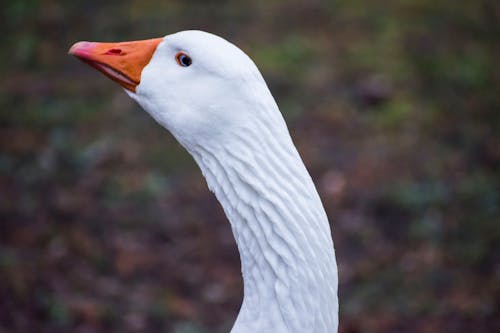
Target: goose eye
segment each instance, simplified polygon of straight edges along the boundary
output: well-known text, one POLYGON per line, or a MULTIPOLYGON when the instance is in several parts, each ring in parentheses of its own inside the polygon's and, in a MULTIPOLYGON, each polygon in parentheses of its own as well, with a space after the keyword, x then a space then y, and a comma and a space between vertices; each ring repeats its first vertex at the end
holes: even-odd
POLYGON ((192 60, 187 54, 183 52, 179 52, 176 56, 176 60, 179 65, 183 67, 187 67, 191 65, 192 64, 192 60))

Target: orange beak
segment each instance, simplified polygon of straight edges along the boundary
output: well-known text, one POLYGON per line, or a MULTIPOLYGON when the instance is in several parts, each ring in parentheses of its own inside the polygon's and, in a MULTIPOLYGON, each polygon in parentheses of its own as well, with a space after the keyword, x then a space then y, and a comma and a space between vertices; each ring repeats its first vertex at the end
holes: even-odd
POLYGON ((142 70, 149 62, 158 45, 164 38, 151 39, 138 41, 111 43, 83 42, 78 42, 71 47, 68 53, 75 56, 98 70, 111 79, 130 91, 135 92, 137 86, 140 83, 142 70))

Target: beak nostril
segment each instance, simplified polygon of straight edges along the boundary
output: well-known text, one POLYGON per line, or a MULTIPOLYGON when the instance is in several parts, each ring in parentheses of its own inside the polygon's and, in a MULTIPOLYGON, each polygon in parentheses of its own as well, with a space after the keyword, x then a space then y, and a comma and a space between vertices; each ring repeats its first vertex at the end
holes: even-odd
POLYGON ((124 55, 124 53, 122 53, 122 50, 117 48, 113 48, 109 50, 104 54, 111 55, 124 55))

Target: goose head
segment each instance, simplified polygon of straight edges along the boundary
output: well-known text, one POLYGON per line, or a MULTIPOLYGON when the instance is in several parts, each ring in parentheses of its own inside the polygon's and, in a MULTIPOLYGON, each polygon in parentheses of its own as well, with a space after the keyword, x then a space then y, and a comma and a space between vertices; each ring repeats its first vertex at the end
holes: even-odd
POLYGON ((237 47, 224 39, 215 35, 200 31, 185 31, 160 38, 133 42, 109 43, 78 42, 68 52, 94 67, 123 87, 127 93, 131 97, 159 123, 166 128, 187 148, 225 142, 229 133, 237 131, 242 127, 255 126, 256 119, 260 114, 247 105, 256 101, 269 100, 270 95, 263 79, 252 60, 237 47))
POLYGON ((173 135, 193 156, 228 217, 240 254, 244 286, 244 299, 232 333, 263 332, 292 333, 306 332, 323 333, 336 332, 338 319, 337 270, 329 224, 315 187, 291 139, 284 120, 266 84, 254 63, 243 51, 224 39, 202 31, 185 31, 160 38, 133 42, 113 43, 78 42, 69 52, 98 70, 122 86, 127 94, 173 135))

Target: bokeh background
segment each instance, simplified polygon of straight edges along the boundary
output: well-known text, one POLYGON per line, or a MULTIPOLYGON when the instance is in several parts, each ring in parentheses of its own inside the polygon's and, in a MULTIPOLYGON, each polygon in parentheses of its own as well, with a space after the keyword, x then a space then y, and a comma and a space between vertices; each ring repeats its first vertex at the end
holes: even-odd
POLYGON ((254 59, 267 81, 289 125, 292 136, 316 184, 332 224, 340 272, 340 332, 500 332, 500 65, 500 10, 496 0, 459 1, 451 0, 322 1, 318 0, 194 1, 79 1, 27 0, 1 2, 0 43, 0 332, 162 332, 185 333, 229 332, 243 297, 239 258, 228 223, 190 156, 113 82, 65 53, 78 40, 115 41, 150 38, 192 28, 210 31, 233 41, 254 59))

